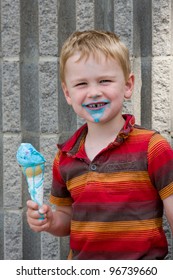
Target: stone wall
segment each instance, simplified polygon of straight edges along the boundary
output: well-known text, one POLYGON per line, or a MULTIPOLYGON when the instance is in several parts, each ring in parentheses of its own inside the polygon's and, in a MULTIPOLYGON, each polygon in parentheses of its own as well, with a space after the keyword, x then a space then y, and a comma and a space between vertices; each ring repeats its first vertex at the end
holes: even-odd
MULTIPOLYGON (((33 233, 29 228, 26 221, 26 202, 28 195, 26 183, 16 162, 15 156, 17 148, 21 142, 30 142, 43 153, 47 160, 45 179, 45 200, 47 204, 51 183, 51 169, 52 161, 56 152, 56 143, 67 138, 80 125, 80 121, 66 104, 61 89, 58 76, 58 54, 64 39, 74 31, 94 28, 115 31, 129 48, 131 57, 132 67, 136 77, 133 99, 124 104, 124 110, 135 114, 137 122, 149 128, 154 128, 160 131, 172 145, 173 127, 173 0, 165 0, 69 0, 1 0, 0 5, 1 30, 0 45, 0 180, 0 259, 66 259, 68 251, 68 238, 57 238, 45 233, 33 233)), ((167 258, 173 258, 172 239, 169 228, 165 219, 165 229, 169 244, 169 254, 167 258)))

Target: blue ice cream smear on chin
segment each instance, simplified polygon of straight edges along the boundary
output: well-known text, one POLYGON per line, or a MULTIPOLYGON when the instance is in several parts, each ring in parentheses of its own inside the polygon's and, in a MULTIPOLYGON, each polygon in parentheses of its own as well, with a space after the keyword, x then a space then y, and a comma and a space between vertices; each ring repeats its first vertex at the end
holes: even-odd
POLYGON ((91 110, 87 108, 86 109, 87 111, 92 117, 96 123, 100 122, 100 120, 104 113, 105 109, 106 108, 102 108, 95 110, 91 110))
POLYGON ((98 104, 105 103, 105 105, 104 106, 99 108, 100 107, 96 107, 94 110, 94 107, 90 106, 91 107, 87 106, 90 104, 82 104, 82 105, 86 110, 92 117, 96 123, 100 122, 101 117, 103 116, 106 109, 110 104, 111 103, 107 100, 103 100, 105 101, 94 102, 96 103, 90 103, 93 104, 98 104))

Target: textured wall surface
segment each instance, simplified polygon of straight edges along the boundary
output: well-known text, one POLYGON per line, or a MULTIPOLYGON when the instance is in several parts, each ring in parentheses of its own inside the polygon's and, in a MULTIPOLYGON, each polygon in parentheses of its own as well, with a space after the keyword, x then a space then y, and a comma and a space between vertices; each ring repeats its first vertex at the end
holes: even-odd
MULTIPOLYGON (((64 99, 58 77, 58 61, 59 51, 64 40, 74 31, 94 28, 115 31, 129 48, 131 57, 132 67, 136 77, 134 93, 132 100, 124 103, 124 110, 135 114, 137 122, 149 128, 154 128, 160 131, 173 146, 173 0, 61 0, 0 0, 0 22, 1 26, 0 49, 0 192, 0 259, 66 259, 68 251, 68 238, 57 238, 45 233, 33 233, 29 228, 26 221, 26 202, 28 195, 26 183, 16 162, 15 156, 17 148, 21 142, 30 142, 43 153, 47 160, 45 179, 45 200, 47 204, 51 183, 51 169, 52 161, 56 152, 56 143, 67 138, 79 126, 81 122, 67 105, 64 99)), ((165 229, 169 245, 169 252, 168 259, 173 259, 173 243, 170 230, 165 219, 165 229)))

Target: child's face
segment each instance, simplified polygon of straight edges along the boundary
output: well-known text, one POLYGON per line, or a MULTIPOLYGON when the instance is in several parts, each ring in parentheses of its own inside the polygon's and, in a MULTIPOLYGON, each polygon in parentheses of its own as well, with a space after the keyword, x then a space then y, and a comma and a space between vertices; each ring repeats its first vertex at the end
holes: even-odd
POLYGON ((76 53, 67 60, 65 68, 65 83, 62 83, 62 87, 67 101, 73 108, 77 115, 85 119, 87 123, 91 122, 102 123, 119 120, 122 114, 123 102, 124 98, 130 98, 132 93, 134 81, 134 76, 131 74, 129 77, 128 81, 125 81, 123 71, 118 62, 110 58, 106 58, 101 52, 98 59, 94 58, 91 54, 87 59, 85 57, 78 61, 80 54, 76 53))

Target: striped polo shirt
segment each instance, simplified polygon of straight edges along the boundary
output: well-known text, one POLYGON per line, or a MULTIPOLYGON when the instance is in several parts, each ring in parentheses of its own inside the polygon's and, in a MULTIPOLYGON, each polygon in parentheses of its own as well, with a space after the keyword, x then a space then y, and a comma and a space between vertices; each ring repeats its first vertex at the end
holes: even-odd
POLYGON ((83 125, 70 139, 63 144, 58 146, 59 149, 53 163, 53 179, 50 200, 51 203, 61 206, 72 206, 72 214, 70 240, 70 246, 73 252, 73 259, 141 259, 164 259, 168 251, 166 238, 162 226, 163 205, 162 200, 173 194, 173 152, 169 144, 160 134, 155 131, 143 128, 135 124, 134 116, 130 115, 123 115, 126 122, 124 126, 114 141, 104 149, 91 161, 87 157, 84 146, 85 139, 87 132, 87 124, 83 125))

